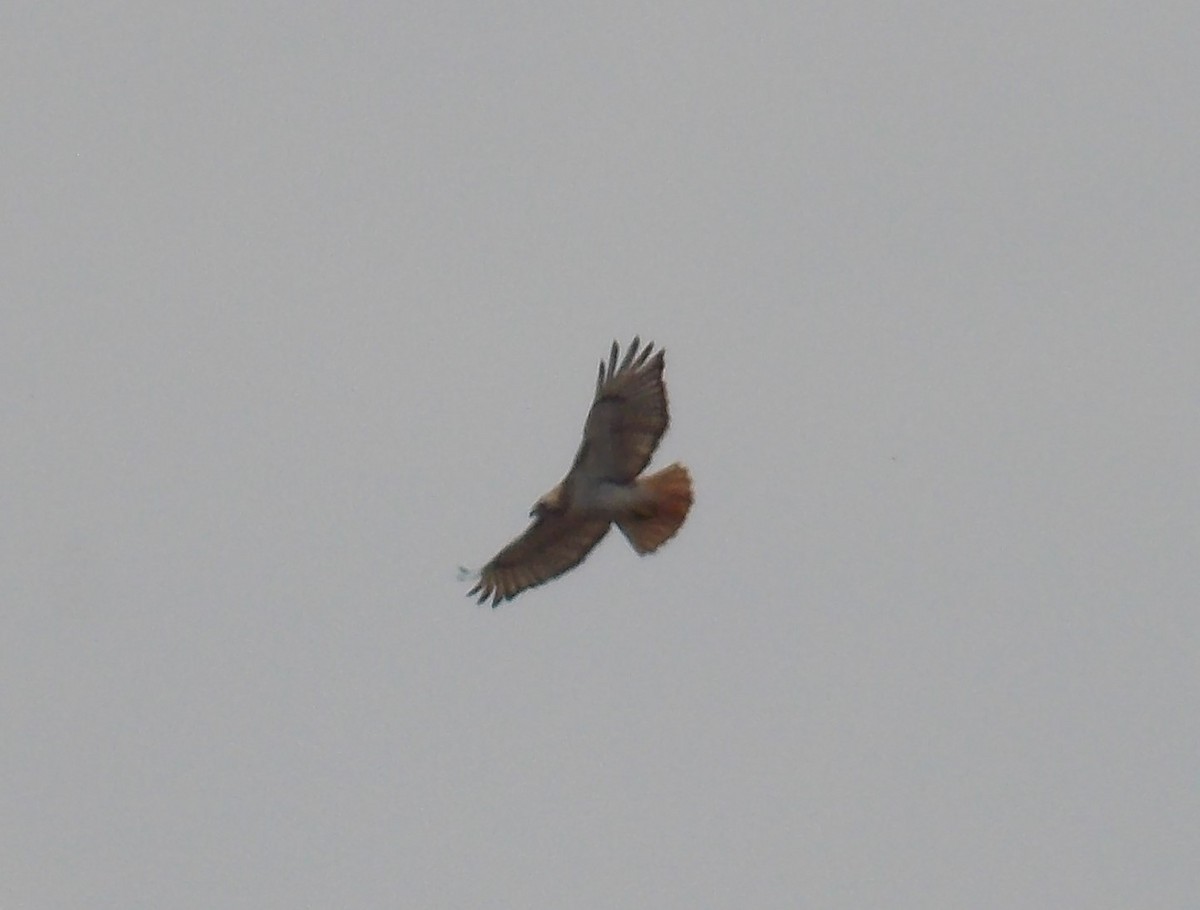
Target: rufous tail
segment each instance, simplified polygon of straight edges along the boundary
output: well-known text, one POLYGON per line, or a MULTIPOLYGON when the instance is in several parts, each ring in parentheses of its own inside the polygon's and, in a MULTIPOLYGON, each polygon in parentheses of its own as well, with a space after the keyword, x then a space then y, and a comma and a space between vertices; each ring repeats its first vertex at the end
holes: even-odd
POLYGON ((651 553, 676 534, 684 521, 693 502, 691 478, 683 464, 675 463, 658 472, 638 479, 637 486, 643 497, 643 502, 633 514, 617 521, 618 526, 635 550, 641 555, 651 553))

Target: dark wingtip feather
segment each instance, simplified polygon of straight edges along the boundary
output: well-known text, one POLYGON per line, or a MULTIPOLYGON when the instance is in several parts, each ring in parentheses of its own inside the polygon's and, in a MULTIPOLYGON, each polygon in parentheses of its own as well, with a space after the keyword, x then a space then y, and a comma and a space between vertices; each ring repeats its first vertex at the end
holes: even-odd
POLYGON ((634 360, 640 345, 640 338, 636 335, 627 350, 620 368, 622 372, 628 369, 634 360))
MULTIPOLYGON (((636 365, 639 368, 645 364, 649 360, 652 353, 655 349, 655 344, 651 341, 642 352, 641 356, 638 359, 636 365)), ((660 349, 658 356, 661 357, 663 352, 660 349)))

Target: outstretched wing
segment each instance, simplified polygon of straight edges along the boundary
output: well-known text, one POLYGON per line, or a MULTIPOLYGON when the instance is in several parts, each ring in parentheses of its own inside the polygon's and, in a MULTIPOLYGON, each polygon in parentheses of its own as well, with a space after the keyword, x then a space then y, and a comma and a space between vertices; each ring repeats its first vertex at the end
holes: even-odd
POLYGON ((594 401, 585 424, 583 440, 571 471, 582 470, 589 476, 621 483, 629 483, 645 469, 668 425, 669 418, 665 387, 662 377, 665 364, 663 350, 651 357, 654 347, 652 342, 639 352, 640 340, 635 337, 618 366, 619 346, 614 341, 607 364, 601 360, 594 401))
POLYGON ((482 604, 491 598, 493 607, 525 590, 553 579, 579 564, 606 534, 610 526, 610 520, 575 516, 569 513, 547 513, 535 520, 525 532, 502 549, 480 572, 479 580, 467 596, 478 596, 478 603, 482 604))

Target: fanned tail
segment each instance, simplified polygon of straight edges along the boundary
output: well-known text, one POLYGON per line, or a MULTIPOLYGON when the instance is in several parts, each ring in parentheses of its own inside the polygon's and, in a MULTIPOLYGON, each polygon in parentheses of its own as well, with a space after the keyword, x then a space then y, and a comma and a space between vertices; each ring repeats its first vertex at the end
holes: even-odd
POLYGON ((631 516, 617 520, 618 527, 640 555, 651 553, 676 534, 683 523, 693 502, 691 478, 685 466, 675 463, 656 473, 642 477, 636 482, 645 502, 631 516))

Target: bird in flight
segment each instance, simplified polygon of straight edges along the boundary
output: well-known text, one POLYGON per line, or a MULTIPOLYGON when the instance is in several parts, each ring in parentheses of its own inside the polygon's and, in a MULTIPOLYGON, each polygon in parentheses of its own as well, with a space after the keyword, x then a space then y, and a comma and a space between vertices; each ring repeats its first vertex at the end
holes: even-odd
POLYGON ((532 506, 530 526, 492 558, 478 573, 476 584, 467 594, 493 607, 576 567, 615 524, 640 556, 653 552, 678 532, 694 500, 688 470, 678 462, 652 474, 642 475, 670 421, 664 382, 664 350, 654 354, 653 342, 642 349, 636 336, 621 359, 618 343, 614 342, 607 362, 601 360, 594 398, 585 423, 582 443, 565 478, 532 506))

